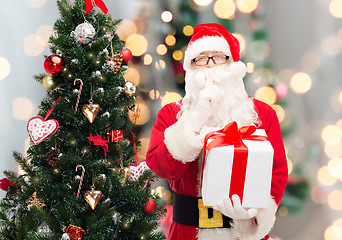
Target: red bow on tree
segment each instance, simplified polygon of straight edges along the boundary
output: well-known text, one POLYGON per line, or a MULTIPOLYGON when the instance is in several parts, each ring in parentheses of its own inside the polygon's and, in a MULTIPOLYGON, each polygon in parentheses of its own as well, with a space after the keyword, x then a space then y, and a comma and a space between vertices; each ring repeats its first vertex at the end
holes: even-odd
POLYGON ((0 179, 0 189, 5 190, 3 191, 7 191, 10 187, 12 187, 18 188, 18 186, 17 186, 11 181, 6 178, 2 178, 4 179, 0 179))
MULTIPOLYGON (((108 10, 106 6, 102 0, 94 0, 95 6, 96 4, 106 15, 108 12, 108 10)), ((85 12, 88 14, 93 8, 93 2, 92 2, 93 0, 86 0, 85 12)))
POLYGON ((105 159, 106 159, 106 155, 108 151, 108 141, 103 139, 102 138, 100 135, 97 135, 95 138, 90 132, 90 137, 87 137, 87 139, 95 145, 101 146, 104 151, 105 155, 105 159))

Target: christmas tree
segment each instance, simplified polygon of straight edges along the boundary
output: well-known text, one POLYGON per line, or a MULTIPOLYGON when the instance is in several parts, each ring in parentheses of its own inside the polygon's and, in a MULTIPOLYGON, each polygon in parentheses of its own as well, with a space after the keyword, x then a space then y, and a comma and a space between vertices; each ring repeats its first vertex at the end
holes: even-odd
POLYGON ((159 203, 158 196, 151 193, 150 184, 154 177, 144 162, 137 163, 137 148, 140 142, 135 139, 139 129, 134 124, 134 115, 139 116, 139 106, 135 98, 136 90, 134 85, 123 78, 131 57, 131 52, 124 45, 115 32, 120 20, 114 21, 107 13, 107 9, 103 1, 95 1, 97 6, 93 6, 92 1, 76 0, 72 5, 66 0, 56 1, 62 17, 55 22, 53 33, 49 40, 52 56, 46 56, 44 67, 47 73, 34 76, 47 90, 47 96, 41 101, 39 114, 28 121, 27 128, 32 143, 27 152, 27 157, 15 151, 14 157, 23 171, 19 176, 14 172, 5 171, 6 178, 0 181, 0 188, 8 192, 0 204, 0 239, 82 239, 87 240, 94 239, 163 239, 163 234, 157 231, 158 220, 163 217, 165 211, 163 205, 159 203), (134 113, 132 121, 128 120, 128 110, 134 113))

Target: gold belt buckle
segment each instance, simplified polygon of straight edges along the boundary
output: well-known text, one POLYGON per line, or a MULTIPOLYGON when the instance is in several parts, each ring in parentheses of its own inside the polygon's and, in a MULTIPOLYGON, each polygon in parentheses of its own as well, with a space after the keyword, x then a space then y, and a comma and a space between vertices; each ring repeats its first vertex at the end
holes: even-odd
POLYGON ((202 199, 198 199, 199 217, 199 228, 216 228, 223 227, 223 220, 222 213, 218 211, 213 209, 213 217, 211 218, 208 217, 208 209, 212 207, 203 206, 203 201, 202 199))

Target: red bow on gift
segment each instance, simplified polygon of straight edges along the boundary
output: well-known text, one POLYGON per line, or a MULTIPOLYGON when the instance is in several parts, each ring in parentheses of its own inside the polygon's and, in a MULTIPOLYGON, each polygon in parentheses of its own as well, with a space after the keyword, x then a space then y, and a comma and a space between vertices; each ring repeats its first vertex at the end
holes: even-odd
MULTIPOLYGON (((231 180, 229 196, 231 198, 235 193, 239 196, 242 203, 243 196, 244 182, 246 174, 247 163, 248 155, 248 149, 242 140, 248 140, 263 141, 268 140, 267 137, 258 135, 252 135, 256 130, 256 126, 244 126, 239 129, 236 122, 232 122, 225 126, 223 129, 209 133, 205 136, 202 172, 203 173, 205 165, 205 161, 206 151, 216 147, 220 147, 230 145, 234 145, 234 159, 238 159, 233 161, 231 180), (208 139, 214 139, 208 144, 207 146, 208 139)), ((202 185, 202 179, 201 180, 201 187, 202 185)))
MULTIPOLYGON (((97 5, 106 15, 108 12, 108 10, 106 6, 102 0, 94 0, 95 5, 97 5)), ((85 12, 88 14, 93 8, 93 4, 92 0, 86 0, 85 12)))
POLYGON ((108 151, 108 141, 103 139, 102 138, 100 135, 97 135, 95 138, 90 132, 90 137, 87 137, 87 139, 95 145, 101 146, 104 151, 105 155, 105 159, 106 159, 106 155, 108 151))

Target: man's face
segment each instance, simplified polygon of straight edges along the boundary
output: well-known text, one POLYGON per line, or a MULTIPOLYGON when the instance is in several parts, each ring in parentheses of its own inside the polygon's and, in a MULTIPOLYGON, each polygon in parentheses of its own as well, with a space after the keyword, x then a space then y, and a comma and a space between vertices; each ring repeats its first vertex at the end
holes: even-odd
POLYGON ((209 68, 213 68, 213 67, 225 64, 229 64, 229 56, 226 56, 224 53, 216 51, 207 51, 200 53, 200 55, 195 58, 191 61, 191 65, 192 69, 196 70, 197 69, 209 68))

